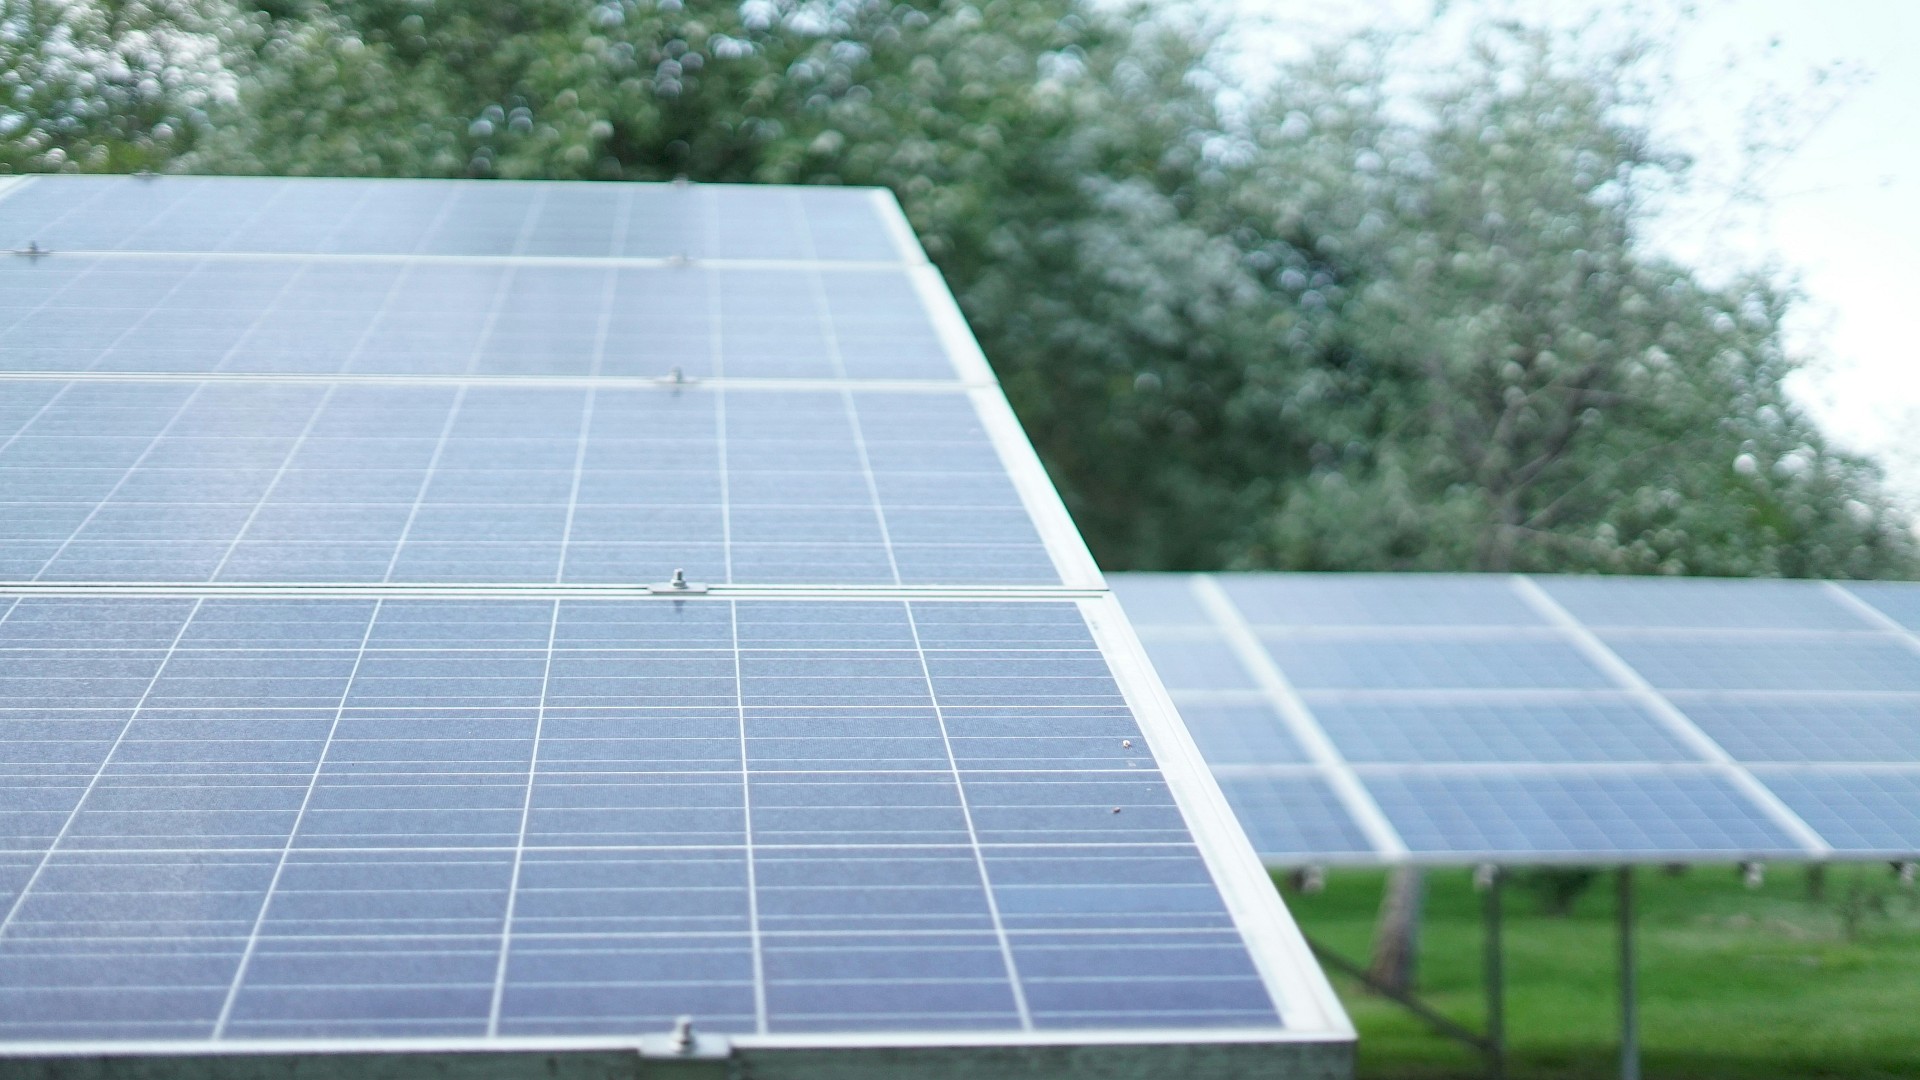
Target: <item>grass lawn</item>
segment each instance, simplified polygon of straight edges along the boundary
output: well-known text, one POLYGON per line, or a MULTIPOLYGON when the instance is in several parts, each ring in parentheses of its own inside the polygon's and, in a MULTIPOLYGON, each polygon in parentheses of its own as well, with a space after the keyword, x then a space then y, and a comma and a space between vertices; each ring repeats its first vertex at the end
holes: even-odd
MULTIPOLYGON (((1822 900, 1811 898, 1804 868, 1770 865, 1764 886, 1747 889, 1733 867, 1695 867, 1676 877, 1654 867, 1636 871, 1643 1064, 1648 1078, 1920 1077, 1920 890, 1899 887, 1883 864, 1829 868, 1822 900)), ((1599 1078, 1617 1075, 1618 1005, 1614 881, 1610 872, 1579 897, 1571 917, 1549 917, 1523 883, 1510 881, 1504 891, 1510 1077, 1599 1078)), ((1480 1030, 1483 1015, 1481 903, 1466 870, 1430 872, 1419 975, 1422 996, 1447 1015, 1480 1030)), ((1360 1031, 1359 1075, 1369 1080, 1483 1076, 1478 1055, 1436 1035, 1405 1011, 1335 974, 1334 983, 1360 1031)), ((1302 930, 1318 942, 1364 963, 1385 877, 1376 871, 1329 871, 1323 893, 1285 892, 1302 930)))

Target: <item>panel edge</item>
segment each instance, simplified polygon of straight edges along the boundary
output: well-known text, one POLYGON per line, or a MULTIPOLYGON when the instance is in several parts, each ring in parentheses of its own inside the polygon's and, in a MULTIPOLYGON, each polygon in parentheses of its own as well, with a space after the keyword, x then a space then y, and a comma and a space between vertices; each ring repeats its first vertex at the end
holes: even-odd
POLYGON ((1182 815, 1287 1029, 1302 1035, 1317 1033, 1327 1039, 1352 1040, 1356 1031, 1186 728, 1116 597, 1109 594, 1077 603, 1147 741, 1182 815))

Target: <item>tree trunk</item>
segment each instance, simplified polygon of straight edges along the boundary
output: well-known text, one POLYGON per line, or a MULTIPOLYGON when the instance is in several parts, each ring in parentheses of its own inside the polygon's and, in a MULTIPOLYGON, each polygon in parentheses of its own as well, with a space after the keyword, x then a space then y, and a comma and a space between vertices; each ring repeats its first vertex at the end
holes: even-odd
POLYGON ((1423 872, 1419 868, 1401 867, 1391 872, 1380 910, 1368 975, 1377 982, 1401 992, 1411 992, 1416 988, 1419 948, 1419 936, 1425 892, 1423 872))

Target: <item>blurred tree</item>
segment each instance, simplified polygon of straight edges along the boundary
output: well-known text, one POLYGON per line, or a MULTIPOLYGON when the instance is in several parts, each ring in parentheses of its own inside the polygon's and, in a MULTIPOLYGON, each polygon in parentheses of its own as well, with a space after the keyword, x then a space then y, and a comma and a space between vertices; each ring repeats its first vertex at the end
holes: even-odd
POLYGON ((1284 83, 1254 125, 1265 167, 1239 193, 1265 221, 1300 221, 1342 264, 1325 286, 1301 281, 1302 301, 1332 307, 1340 348, 1302 372, 1294 411, 1316 429, 1309 476, 1281 492, 1237 562, 1298 567, 1540 570, 1747 575, 1908 576, 1914 571, 1914 535, 1886 503, 1873 468, 1832 448, 1782 390, 1795 365, 1782 342, 1787 297, 1762 278, 1711 286, 1695 272, 1646 252, 1654 194, 1684 173, 1686 163, 1651 144, 1632 72, 1639 48, 1588 58, 1543 33, 1500 25, 1480 32, 1467 62, 1416 96, 1414 116, 1395 122, 1377 88, 1385 82, 1393 43, 1358 49, 1364 67, 1322 65, 1284 83))
POLYGON ((1653 197, 1687 168, 1648 137, 1636 48, 1607 53, 1510 25, 1483 27, 1468 61, 1406 87, 1401 40, 1363 36, 1278 73, 1269 91, 1231 97, 1209 56, 1216 29, 1178 2, 1137 9, 1064 0, 331 0, 272 0, 210 20, 202 7, 0 0, 16 101, 77 103, 0 111, 0 125, 111 133, 146 157, 40 137, 0 167, 127 167, 188 150, 173 166, 208 171, 885 184, 895 190, 962 304, 1096 555, 1110 568, 1512 569, 1910 577, 1920 552, 1868 464, 1834 451, 1781 388, 1795 366, 1780 333, 1790 297, 1761 277, 1719 285, 1647 252, 1653 197), (153 83, 177 95, 114 96, 37 60, 79 33, 96 61, 133 26, 167 27, 195 43, 217 21, 225 51, 153 83), (157 102, 210 99, 231 70, 239 95, 192 146, 157 102), (77 13, 140 12, 122 23, 77 13))
POLYGON ((232 80, 221 67, 215 17, 227 9, 193 0, 0 0, 0 172, 61 171, 125 172, 158 167, 192 146, 208 122, 208 109, 232 93, 232 80))

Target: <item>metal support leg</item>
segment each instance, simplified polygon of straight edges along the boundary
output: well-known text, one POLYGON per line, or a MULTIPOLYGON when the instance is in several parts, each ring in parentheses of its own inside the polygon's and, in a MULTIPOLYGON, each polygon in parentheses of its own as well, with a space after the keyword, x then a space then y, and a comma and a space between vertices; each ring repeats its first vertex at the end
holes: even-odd
POLYGON ((1634 926, 1634 901, 1632 868, 1624 866, 1618 872, 1619 955, 1621 1007, 1620 1077, 1624 1080, 1641 1080, 1638 1023, 1636 963, 1633 932, 1634 926))
POLYGON ((1501 893, 1502 873, 1495 867, 1488 873, 1484 897, 1484 982, 1486 997, 1486 1050, 1489 1076, 1496 1080, 1501 1080, 1505 1073, 1503 942, 1501 893))

